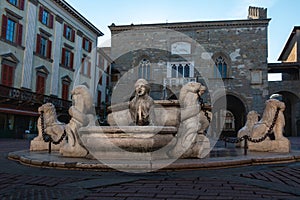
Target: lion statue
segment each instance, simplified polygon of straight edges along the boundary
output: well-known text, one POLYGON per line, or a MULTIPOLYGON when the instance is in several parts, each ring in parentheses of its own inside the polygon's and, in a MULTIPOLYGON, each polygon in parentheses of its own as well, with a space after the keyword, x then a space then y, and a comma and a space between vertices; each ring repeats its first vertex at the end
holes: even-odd
POLYGON ((194 157, 201 158, 205 156, 203 152, 205 149, 209 149, 209 142, 208 138, 204 135, 197 133, 201 129, 200 118, 200 112, 201 108, 198 101, 201 96, 205 91, 206 87, 196 82, 189 82, 182 87, 180 91, 179 100, 181 107, 181 120, 180 124, 179 129, 176 135, 176 139, 173 147, 168 153, 169 157, 177 158, 181 156, 183 158, 190 157, 194 157))
POLYGON ((276 99, 268 99, 265 103, 265 109, 262 116, 261 120, 254 125, 251 134, 251 138, 258 139, 258 138, 262 138, 269 130, 271 125, 272 125, 277 109, 279 110, 278 116, 275 122, 273 129, 274 136, 274 140, 270 140, 269 136, 263 141, 258 143, 254 143, 250 142, 249 145, 249 150, 260 151, 285 152, 289 152, 290 150, 290 143, 288 139, 287 138, 283 136, 283 131, 285 124, 285 120, 283 112, 285 110, 285 106, 284 102, 282 102, 276 99))
MULTIPOLYGON (((246 135, 250 136, 251 133, 253 128, 254 124, 257 123, 260 115, 255 111, 253 110, 254 111, 250 111, 247 115, 247 120, 245 124, 238 132, 237 137, 240 138, 246 135)), ((244 143, 242 142, 240 142, 236 144, 236 147, 243 147, 244 145, 244 143)))
MULTIPOLYGON (((57 116, 56 112, 55 107, 52 103, 48 103, 44 104, 38 108, 38 113, 41 115, 43 111, 43 115, 44 123, 45 133, 51 136, 53 140, 54 141, 58 141, 62 136, 64 132, 65 128, 65 124, 57 120, 57 116)), ((33 140, 43 140, 42 126, 41 119, 42 121, 41 116, 38 119, 37 125, 38 131, 38 136, 33 140)))
POLYGON ((206 134, 206 132, 210 124, 210 122, 206 116, 205 113, 206 112, 210 120, 212 120, 213 114, 212 116, 212 112, 208 111, 205 111, 201 110, 199 114, 199 122, 201 126, 200 126, 198 130, 198 134, 206 134))
POLYGON ((154 103, 153 99, 149 96, 150 91, 150 87, 148 83, 145 79, 138 79, 135 84, 135 94, 134 98, 130 101, 129 106, 129 110, 133 124, 134 125, 145 126, 149 125, 153 125, 155 120, 153 107, 154 103))
POLYGON ((71 92, 73 101, 72 105, 69 109, 69 113, 72 118, 71 118, 70 122, 66 125, 67 139, 67 143, 60 149, 60 153, 65 156, 74 157, 85 157, 88 153, 88 152, 83 145, 80 139, 78 132, 79 128, 84 127, 90 125, 95 125, 95 121, 96 121, 94 113, 95 111, 93 105, 93 99, 91 94, 86 86, 82 85, 78 85, 71 92))

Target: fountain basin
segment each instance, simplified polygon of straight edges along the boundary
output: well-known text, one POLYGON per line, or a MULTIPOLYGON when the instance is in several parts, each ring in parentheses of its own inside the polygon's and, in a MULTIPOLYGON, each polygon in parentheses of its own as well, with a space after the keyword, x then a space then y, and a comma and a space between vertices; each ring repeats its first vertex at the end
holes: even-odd
POLYGON ((164 147, 170 143, 174 136, 177 132, 177 128, 172 126, 106 126, 89 126, 87 127, 83 127, 79 129, 79 134, 82 142, 85 147, 93 154, 105 156, 111 156, 121 151, 136 153, 150 153, 154 151, 158 150, 164 147))

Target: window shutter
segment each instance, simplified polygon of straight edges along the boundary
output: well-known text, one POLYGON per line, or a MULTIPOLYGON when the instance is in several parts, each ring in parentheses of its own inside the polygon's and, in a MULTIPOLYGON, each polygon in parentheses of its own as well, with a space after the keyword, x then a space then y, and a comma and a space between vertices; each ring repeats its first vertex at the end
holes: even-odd
POLYGON ((68 25, 64 24, 63 36, 66 37, 66 34, 67 26, 68 25))
POLYGON ((45 77, 38 75, 37 76, 36 89, 36 93, 43 94, 44 94, 45 90, 45 77))
POLYGON ((74 57, 74 56, 73 52, 70 52, 70 68, 73 69, 73 65, 74 61, 73 63, 74 57))
POLYGON ((85 40, 87 39, 83 38, 82 43, 82 48, 86 49, 85 48, 85 40))
POLYGON ((91 41, 87 41, 89 42, 89 47, 88 52, 91 52, 92 44, 92 42, 91 41))
POLYGON ((68 95, 69 85, 64 83, 62 85, 62 99, 67 100, 68 100, 68 95))
POLYGON ((48 40, 47 41, 47 58, 51 59, 51 55, 52 45, 52 41, 48 40))
POLYGON ((90 78, 91 76, 91 63, 92 62, 88 61, 88 69, 87 74, 90 78))
POLYGON ((71 41, 74 42, 75 40, 75 30, 72 29, 72 36, 71 41))
POLYGON ((13 76, 14 68, 10 66, 7 66, 8 70, 8 74, 7 75, 8 79, 7 77, 8 81, 7 79, 8 86, 12 87, 13 85, 13 76))
POLYGON ((54 15, 50 14, 49 25, 50 28, 53 28, 53 16, 54 15))
POLYGON ((80 73, 83 74, 84 72, 84 59, 86 58, 82 58, 81 61, 81 68, 80 73))
POLYGON ((61 63, 64 67, 65 63, 65 53, 66 49, 64 48, 62 48, 62 58, 61 63))
POLYGON ((24 10, 24 0, 20 0, 19 7, 21 10, 24 10))
POLYGON ((36 53, 40 54, 38 53, 40 53, 41 41, 41 35, 37 34, 36 48, 36 53))
POLYGON ((2 74, 1 83, 6 86, 8 86, 8 82, 7 84, 8 80, 8 66, 4 64, 2 66, 2 74))
POLYGON ((21 46, 22 44, 22 36, 23 28, 22 24, 17 24, 17 29, 18 33, 17 36, 17 44, 21 46))
POLYGON ((7 25, 7 18, 3 13, 2 18, 2 29, 0 30, 2 30, 1 34, 2 38, 6 39, 6 35, 7 25))
POLYGON ((39 15, 39 21, 42 22, 42 20, 44 8, 40 6, 39 15))

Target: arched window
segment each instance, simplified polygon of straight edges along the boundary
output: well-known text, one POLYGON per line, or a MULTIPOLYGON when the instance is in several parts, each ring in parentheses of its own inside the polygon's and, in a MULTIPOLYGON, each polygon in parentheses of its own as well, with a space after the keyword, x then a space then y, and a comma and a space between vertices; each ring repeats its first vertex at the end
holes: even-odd
MULTIPOLYGON (((227 63, 224 57, 222 56, 218 56, 215 60, 215 66, 217 71, 218 70, 219 71, 221 78, 227 78, 228 76, 228 72, 227 63)), ((218 74, 216 70, 215 72, 215 77, 218 77, 218 74)))
POLYGON ((150 61, 144 58, 144 59, 141 60, 138 68, 138 76, 139 78, 143 78, 147 80, 150 80, 150 71, 151 65, 150 61))

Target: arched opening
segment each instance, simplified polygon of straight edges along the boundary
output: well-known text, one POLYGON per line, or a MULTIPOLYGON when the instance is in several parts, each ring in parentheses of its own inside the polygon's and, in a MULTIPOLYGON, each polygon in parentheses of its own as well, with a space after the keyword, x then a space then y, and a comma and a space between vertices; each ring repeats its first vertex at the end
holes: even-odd
POLYGON ((298 131, 297 124, 297 120, 300 120, 300 109, 299 111, 300 105, 300 99, 294 94, 290 92, 286 91, 275 92, 278 94, 282 95, 282 100, 285 104, 286 107, 284 113, 285 121, 284 136, 288 137, 291 136, 300 136, 299 129, 298 131))
POLYGON ((237 97, 233 95, 226 95, 226 106, 221 104, 225 101, 222 98, 218 99, 213 105, 213 114, 215 122, 214 126, 215 126, 216 130, 222 130, 222 135, 228 137, 236 137, 237 135, 238 130, 244 126, 246 117, 246 108, 243 102, 237 97))

